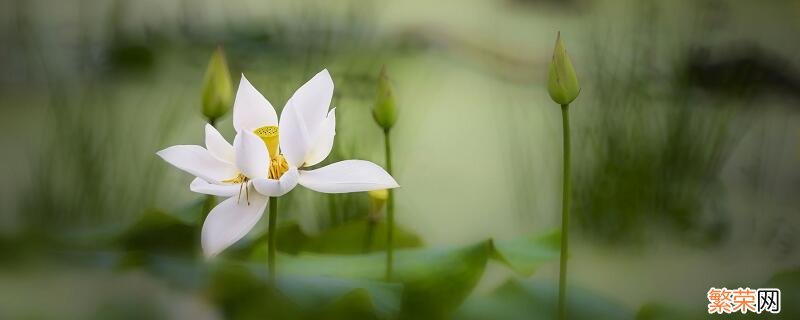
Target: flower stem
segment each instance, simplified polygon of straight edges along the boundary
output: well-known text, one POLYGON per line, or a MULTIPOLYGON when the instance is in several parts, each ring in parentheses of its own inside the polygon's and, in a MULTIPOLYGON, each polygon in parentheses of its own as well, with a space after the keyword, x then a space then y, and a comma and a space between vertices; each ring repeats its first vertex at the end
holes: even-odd
POLYGON ((328 209, 329 214, 330 224, 331 227, 337 225, 339 220, 334 196, 336 195, 330 194, 328 196, 328 209))
POLYGON ((270 197, 269 202, 269 210, 268 233, 268 269, 270 281, 274 283, 276 276, 275 256, 276 254, 276 229, 277 221, 278 199, 277 197, 270 197))
POLYGON ((567 257, 568 255, 568 239, 569 217, 570 183, 571 166, 570 161, 570 142, 568 104, 561 105, 563 129, 563 168, 562 211, 562 221, 560 255, 559 288, 558 305, 558 319, 562 320, 566 319, 566 312, 565 308, 566 300, 567 257))
MULTIPOLYGON (((387 248, 386 257, 386 268, 385 277, 387 281, 391 280, 393 267, 393 254, 394 249, 393 242, 394 220, 394 201, 393 190, 389 188, 388 193, 386 212, 387 212, 387 233, 386 244, 387 248)), ((385 146, 386 169, 390 175, 392 172, 392 161, 391 152, 390 133, 388 129, 384 130, 385 146)))
POLYGON ((375 230, 377 222, 372 219, 371 217, 367 217, 366 224, 367 222, 367 228, 365 238, 364 237, 363 250, 362 248, 363 253, 369 253, 372 247, 372 245, 374 238, 375 230))

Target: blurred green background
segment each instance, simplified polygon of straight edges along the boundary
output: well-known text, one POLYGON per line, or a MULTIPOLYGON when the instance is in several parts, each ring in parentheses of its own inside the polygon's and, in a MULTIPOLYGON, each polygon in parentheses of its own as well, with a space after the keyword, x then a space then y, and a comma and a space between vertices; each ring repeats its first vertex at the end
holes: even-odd
MULTIPOLYGON (((791 319, 790 299, 797 299, 800 232, 800 40, 800 1, 449 0, 445 1, 194 1, 4 0, 0 2, 0 122, 2 189, 0 196, 0 319, 147 319, 287 318, 307 316, 303 298, 330 297, 330 308, 314 311, 312 318, 338 317, 343 309, 349 318, 548 318, 558 270, 547 234, 560 224, 561 112, 546 93, 546 73, 557 31, 561 31, 581 81, 582 93, 572 105, 573 171, 570 284, 585 291, 586 318, 703 318, 708 287, 764 287, 768 282, 784 290, 784 315, 791 319), (225 49, 235 86, 242 72, 279 110, 299 85, 325 67, 333 74, 338 123, 334 151, 325 163, 358 157, 384 165, 382 132, 371 117, 380 67, 386 66, 394 88, 400 118, 392 131, 395 177, 402 187, 395 192, 401 246, 450 253, 495 239, 475 268, 457 257, 419 270, 468 274, 465 287, 454 294, 413 275, 398 289, 386 283, 353 283, 363 269, 380 268, 382 242, 361 251, 370 198, 365 194, 323 195, 299 187, 283 198, 279 248, 290 262, 282 269, 304 270, 279 293, 250 286, 260 272, 244 275, 198 257, 202 197, 187 190, 192 177, 168 166, 154 152, 174 144, 202 144, 201 88, 208 58, 218 45, 225 49), (531 248, 502 245, 542 233, 531 248), (322 261, 305 261, 300 251, 319 254, 322 261), (443 300, 439 306, 425 304, 424 295, 443 300), (538 271, 519 274, 519 262, 538 271), (515 261, 513 250, 521 250, 525 259, 515 261), (342 277, 326 267, 355 275, 342 277), (298 307, 282 314, 283 305, 298 307), (535 260, 529 253, 544 250, 535 260)), ((223 259, 264 265, 264 222, 223 259)), ((229 112, 216 125, 230 141, 234 134, 229 112)), ((411 252, 407 260, 429 261, 411 252)))

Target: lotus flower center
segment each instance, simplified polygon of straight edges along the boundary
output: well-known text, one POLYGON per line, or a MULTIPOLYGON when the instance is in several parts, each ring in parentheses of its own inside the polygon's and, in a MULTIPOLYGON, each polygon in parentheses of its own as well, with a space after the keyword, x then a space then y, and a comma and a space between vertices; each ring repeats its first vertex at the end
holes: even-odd
POLYGON ((270 162, 268 165, 268 178, 277 180, 289 169, 287 161, 279 151, 279 131, 277 126, 266 126, 255 129, 254 133, 263 140, 268 150, 270 158, 270 162))

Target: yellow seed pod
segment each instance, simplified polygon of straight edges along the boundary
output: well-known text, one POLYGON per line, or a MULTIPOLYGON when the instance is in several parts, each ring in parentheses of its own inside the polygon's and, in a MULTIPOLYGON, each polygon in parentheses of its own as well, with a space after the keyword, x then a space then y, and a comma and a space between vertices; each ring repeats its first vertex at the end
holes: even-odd
POLYGON ((233 97, 233 87, 228 66, 226 60, 222 47, 217 47, 210 59, 205 76, 202 92, 202 111, 204 116, 208 119, 214 121, 229 111, 232 105, 233 97))
POLYGON ((548 84, 548 91, 553 101, 561 105, 566 105, 572 102, 578 96, 580 89, 576 73, 562 41, 559 32, 557 38, 551 63, 549 67, 548 84))
POLYGON ((274 158, 277 157, 279 150, 279 128, 276 126, 265 126, 253 130, 254 134, 263 140, 269 152, 270 158, 274 158))

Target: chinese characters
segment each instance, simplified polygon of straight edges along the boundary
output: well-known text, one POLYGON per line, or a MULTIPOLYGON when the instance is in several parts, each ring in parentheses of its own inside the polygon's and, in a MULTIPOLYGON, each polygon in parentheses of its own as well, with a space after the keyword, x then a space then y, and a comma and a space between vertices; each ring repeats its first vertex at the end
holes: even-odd
POLYGON ((759 314, 763 312, 776 313, 780 313, 780 290, 775 288, 762 288, 755 290, 748 288, 739 288, 730 290, 726 288, 716 288, 712 287, 707 293, 708 302, 708 314, 738 313, 736 312, 746 313, 750 312, 759 314))

